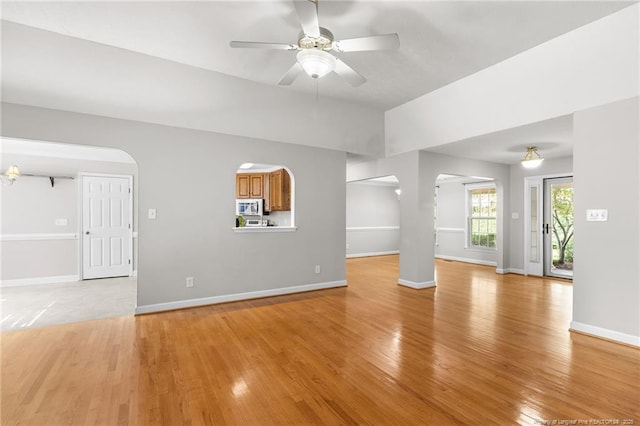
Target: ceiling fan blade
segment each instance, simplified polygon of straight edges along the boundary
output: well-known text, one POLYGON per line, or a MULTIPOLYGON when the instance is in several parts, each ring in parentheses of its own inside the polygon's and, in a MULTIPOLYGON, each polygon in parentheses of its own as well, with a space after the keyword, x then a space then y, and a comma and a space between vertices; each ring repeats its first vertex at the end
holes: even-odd
POLYGON ((334 44, 334 49, 339 52, 350 52, 375 50, 396 49, 399 47, 399 38, 398 34, 394 33, 393 34, 377 35, 355 38, 337 41, 334 44))
POLYGON ((298 76, 304 72, 300 64, 296 61, 294 64, 280 80, 277 85, 285 85, 283 86, 291 85, 298 76))
POLYGON ((319 37, 320 33, 317 10, 317 2, 313 0, 294 0, 293 3, 304 33, 309 36, 314 37, 319 37))
POLYGON ((255 42, 240 41, 231 41, 229 45, 233 48, 256 48, 276 50, 298 50, 298 45, 279 43, 255 42))
POLYGON ((360 86, 362 84, 366 82, 366 78, 353 69, 348 65, 338 58, 336 58, 336 62, 334 72, 347 81, 347 82, 354 87, 360 86))

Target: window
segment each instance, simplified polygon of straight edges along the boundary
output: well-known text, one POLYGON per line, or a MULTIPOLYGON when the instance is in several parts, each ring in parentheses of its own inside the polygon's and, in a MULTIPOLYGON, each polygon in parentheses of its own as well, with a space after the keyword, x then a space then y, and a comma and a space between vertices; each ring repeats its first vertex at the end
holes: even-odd
POLYGON ((468 202, 469 208, 468 215, 468 226, 469 246, 473 248, 483 248, 496 249, 497 215, 497 195, 495 186, 485 186, 480 187, 478 186, 468 186, 468 202))

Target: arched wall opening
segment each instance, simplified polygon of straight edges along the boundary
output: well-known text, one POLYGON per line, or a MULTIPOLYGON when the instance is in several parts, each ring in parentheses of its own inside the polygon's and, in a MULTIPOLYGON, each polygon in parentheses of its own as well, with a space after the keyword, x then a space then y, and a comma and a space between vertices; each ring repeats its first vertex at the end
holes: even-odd
POLYGON ((236 227, 295 227, 295 177, 289 168, 284 165, 278 165, 248 162, 244 162, 237 167, 235 182, 236 206, 235 212, 236 216, 236 227))
MULTIPOLYGON (((61 322, 79 321, 108 316, 133 315, 136 307, 138 251, 137 245, 138 213, 138 165, 128 153, 118 149, 2 137, 0 141, 2 156, 0 167, 2 171, 14 164, 18 166, 20 175, 11 186, 2 186, 1 205, 2 228, 0 280, 3 289, 10 290, 18 302, 22 293, 38 288, 44 293, 49 290, 63 291, 67 287, 69 297, 59 295, 55 298, 36 310, 33 304, 21 313, 12 312, 22 320, 5 322, 20 327, 49 325, 61 322), (118 235, 110 240, 113 244, 105 247, 97 243, 96 222, 105 211, 100 210, 89 216, 85 213, 96 206, 84 205, 83 181, 92 178, 104 181, 113 177, 118 185, 124 184, 119 200, 125 200, 117 214, 118 235), (85 309, 79 310, 64 304, 80 296, 86 289, 97 298, 91 304, 86 297, 78 304, 85 309), (102 296, 97 296, 93 290, 113 279, 110 290, 102 296), (88 274, 86 269, 103 265, 99 276, 88 274), (87 252, 86 247, 93 247, 94 251, 87 252), (88 280, 101 277, 108 280, 88 280)), ((6 315, 11 307, 2 305, 6 315)), ((115 205, 105 206, 115 212, 115 205)))
POLYGON ((442 259, 493 266, 497 266, 497 214, 500 201, 498 198, 496 184, 493 178, 487 177, 469 176, 440 173, 436 179, 434 194, 434 257, 442 259))

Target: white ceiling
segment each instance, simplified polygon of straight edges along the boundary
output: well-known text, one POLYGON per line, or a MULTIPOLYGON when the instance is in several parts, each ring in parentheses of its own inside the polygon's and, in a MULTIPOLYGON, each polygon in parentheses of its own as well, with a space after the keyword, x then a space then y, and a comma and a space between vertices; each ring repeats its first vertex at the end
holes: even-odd
MULTIPOLYGON (((483 69, 546 41, 614 12, 636 2, 588 1, 502 1, 341 1, 319 0, 319 24, 330 29, 338 39, 397 32, 400 38, 400 49, 396 51, 360 52, 338 55, 369 80, 363 85, 354 89, 335 75, 330 75, 317 82, 303 75, 292 86, 277 89, 339 99, 384 111, 483 69)), ((151 1, 125 2, 98 2, 92 1, 56 2, 2 1, 2 21, 8 21, 126 50, 130 53, 157 57, 199 69, 215 71, 273 86, 295 61, 295 52, 229 48, 229 41, 236 40, 295 43, 300 28, 290 0, 266 1, 244 1, 159 2, 151 1)), ((130 113, 113 99, 124 97, 127 103, 140 110, 156 111, 165 99, 137 96, 134 90, 124 93, 119 79, 130 64, 97 64, 93 67, 73 67, 73 80, 94 81, 89 74, 109 70, 118 76, 88 90, 79 90, 60 76, 61 63, 53 67, 54 56, 48 60, 55 72, 48 72, 45 66, 36 70, 27 68, 30 77, 24 81, 3 78, 3 89, 29 93, 39 91, 48 98, 71 99, 72 110, 93 113, 90 106, 97 102, 114 103, 114 109, 124 114, 130 113)), ((536 145, 547 159, 572 155, 571 117, 562 117, 544 122, 428 149, 433 152, 509 164, 517 163, 528 145, 536 145)), ((202 110, 207 97, 191 99, 194 110, 202 110)), ((86 49, 82 54, 85 62, 93 58, 86 49)), ((174 105, 163 105, 171 112, 174 105)))
POLYGON ((427 151, 458 157, 489 161, 506 164, 516 164, 525 156, 527 146, 536 146, 542 157, 552 159, 572 156, 573 145, 572 141, 573 125, 572 116, 563 116, 541 122, 502 131, 431 148, 427 151))
MULTIPOLYGON (((480 70, 624 7, 631 2, 564 1, 502 2, 477 1, 341 1, 319 0, 319 24, 328 28, 340 39, 396 32, 400 38, 400 49, 396 51, 361 52, 339 54, 341 58, 369 80, 362 86, 354 89, 334 74, 319 80, 317 91, 323 95, 361 103, 384 110, 394 107, 480 70)), ((295 43, 300 29, 291 0, 274 1, 134 2, 29 2, 11 1, 2 3, 2 19, 226 74, 274 85, 295 61, 295 52, 229 48, 229 41, 235 40, 295 43)), ((297 80, 288 90, 316 93, 315 81, 305 76, 297 80)))

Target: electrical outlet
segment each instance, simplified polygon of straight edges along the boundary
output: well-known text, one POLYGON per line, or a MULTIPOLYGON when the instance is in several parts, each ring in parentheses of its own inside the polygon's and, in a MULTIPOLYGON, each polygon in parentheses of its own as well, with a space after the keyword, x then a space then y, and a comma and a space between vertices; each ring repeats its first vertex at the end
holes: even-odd
POLYGON ((156 209, 148 209, 148 218, 151 219, 156 219, 157 215, 157 213, 156 209))
POLYGON ((193 287, 194 285, 194 277, 187 277, 186 280, 186 287, 193 287))
POLYGON ((316 265, 315 268, 315 272, 316 274, 320 274, 321 270, 321 266, 320 265, 316 265))

